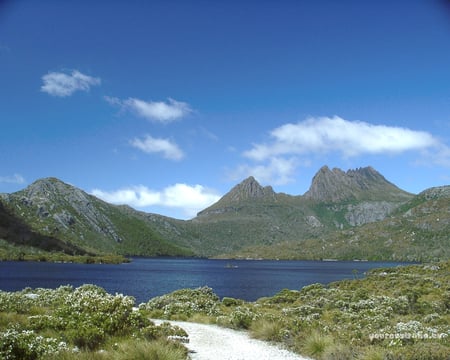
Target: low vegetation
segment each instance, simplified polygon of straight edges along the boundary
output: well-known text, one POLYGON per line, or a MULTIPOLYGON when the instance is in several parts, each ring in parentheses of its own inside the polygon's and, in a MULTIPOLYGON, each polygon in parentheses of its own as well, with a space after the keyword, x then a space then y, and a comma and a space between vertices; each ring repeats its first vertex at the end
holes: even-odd
POLYGON ((167 323, 157 326, 148 319, 146 313, 134 307, 135 301, 133 297, 118 294, 111 295, 101 288, 93 285, 85 285, 75 289, 70 286, 63 286, 54 290, 44 289, 28 289, 18 292, 0 292, 0 358, 5 360, 66 359, 185 359, 187 354, 186 349, 179 343, 168 340, 168 336, 187 336, 183 329, 171 326, 167 323))
POLYGON ((51 262, 62 262, 75 263, 92 264, 96 263, 98 264, 102 263, 117 264, 129 262, 130 260, 124 256, 115 254, 93 255, 73 255, 60 252, 50 251, 46 251, 28 246, 15 246, 8 243, 7 241, 0 239, 0 261, 28 261, 51 262))
POLYGON ((210 288, 180 290, 173 293, 152 299, 141 307, 156 317, 209 322, 237 329, 248 329, 254 337, 269 341, 279 342, 299 353, 317 359, 384 359, 389 360, 424 359, 449 359, 450 350, 450 262, 443 262, 430 265, 419 265, 370 271, 364 279, 346 280, 327 285, 315 284, 305 287, 299 291, 286 289, 271 298, 262 298, 251 304, 237 299, 225 298, 220 301, 210 288))
POLYGON ((256 338, 279 343, 299 353, 318 360, 330 359, 393 360, 421 359, 441 360, 448 359, 450 351, 450 261, 431 264, 372 270, 363 279, 345 280, 326 285, 314 284, 298 290, 283 290, 274 296, 251 302, 230 298, 220 299, 211 288, 185 289, 151 299, 135 308, 134 298, 118 294, 112 295, 93 285, 85 285, 75 289, 67 285, 54 290, 44 289, 28 289, 18 292, 0 292, 0 359, 185 359, 188 353, 182 344, 169 340, 171 336, 186 336, 185 331, 165 323, 158 327, 148 319, 155 318, 183 320, 216 324, 236 329, 246 329, 256 338))

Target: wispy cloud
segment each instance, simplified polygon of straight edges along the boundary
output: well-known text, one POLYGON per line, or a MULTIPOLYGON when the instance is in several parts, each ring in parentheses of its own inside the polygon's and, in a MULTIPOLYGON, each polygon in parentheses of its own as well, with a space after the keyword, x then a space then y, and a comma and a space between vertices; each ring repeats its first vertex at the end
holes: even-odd
POLYGON ((253 176, 260 182, 264 184, 279 185, 283 185, 288 183, 294 181, 294 172, 298 165, 298 160, 295 158, 271 157, 268 161, 262 164, 244 164, 229 172, 229 179, 233 181, 239 181, 249 176, 253 176))
POLYGON ((41 91, 53 96, 64 97, 70 96, 77 91, 89 91, 92 86, 100 85, 101 81, 99 78, 89 76, 82 73, 77 70, 74 70, 69 74, 61 72, 50 72, 42 77, 43 84, 41 87, 41 91))
POLYGON ((179 148, 177 144, 172 141, 168 139, 160 138, 155 138, 147 134, 143 139, 136 138, 130 141, 130 144, 134 147, 146 153, 162 153, 163 157, 172 160, 181 160, 184 156, 183 151, 179 148))
POLYGON ((366 122, 345 120, 339 117, 322 117, 318 118, 310 118, 296 124, 289 123, 276 128, 269 133, 273 142, 262 144, 255 144, 252 149, 245 152, 244 156, 254 160, 261 161, 274 156, 300 154, 325 153, 335 152, 339 153, 344 157, 350 157, 367 154, 398 153, 413 150, 423 150, 440 145, 438 139, 426 132, 412 130, 405 128, 370 124, 366 122))
POLYGON ((146 208, 154 206, 158 206, 170 208, 181 209, 187 218, 192 218, 200 211, 211 205, 221 198, 216 192, 206 188, 201 185, 190 185, 182 183, 177 184, 169 186, 159 191, 152 190, 145 186, 135 186, 123 188, 118 190, 109 192, 98 189, 94 189, 91 194, 113 204, 126 204, 136 208, 146 208))
POLYGON ((114 97, 105 96, 104 99, 112 105, 118 106, 123 110, 129 111, 148 120, 163 123, 169 123, 187 116, 192 110, 189 104, 169 98, 166 102, 145 101, 137 98, 129 98, 124 100, 114 97))
POLYGON ((11 176, 0 176, 0 183, 19 184, 24 184, 25 182, 25 180, 23 176, 19 174, 15 174, 11 176))

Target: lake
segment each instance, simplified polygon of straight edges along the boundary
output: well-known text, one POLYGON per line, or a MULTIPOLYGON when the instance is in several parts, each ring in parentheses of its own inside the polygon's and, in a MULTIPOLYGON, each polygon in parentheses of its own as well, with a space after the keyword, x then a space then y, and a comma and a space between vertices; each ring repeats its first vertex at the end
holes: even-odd
POLYGON ((85 264, 30 262, 0 262, 0 290, 9 291, 17 291, 27 287, 55 288, 67 284, 77 287, 83 284, 94 284, 102 287, 110 293, 121 293, 135 297, 137 303, 146 302, 153 297, 169 293, 177 289, 210 286, 220 298, 227 296, 252 301, 265 296, 272 296, 284 288, 298 290, 307 285, 318 282, 325 284, 337 280, 361 277, 369 269, 381 267, 390 267, 405 264, 389 262, 317 261, 230 260, 161 258, 132 258, 132 262, 118 265, 108 264, 85 264))

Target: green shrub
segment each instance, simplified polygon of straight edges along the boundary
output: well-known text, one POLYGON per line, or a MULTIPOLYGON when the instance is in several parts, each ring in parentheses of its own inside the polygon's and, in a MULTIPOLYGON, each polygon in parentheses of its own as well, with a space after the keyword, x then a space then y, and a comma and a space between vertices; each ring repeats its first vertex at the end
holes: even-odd
POLYGON ((242 305, 243 304, 243 300, 233 298, 229 297, 224 297, 222 300, 222 304, 227 307, 242 305))
POLYGON ((75 329, 71 329, 66 332, 67 339, 76 346, 81 349, 94 350, 98 348, 105 340, 105 335, 104 331, 100 328, 92 326, 86 326, 82 324, 79 324, 79 327, 75 329))
POLYGON ((163 314, 162 318, 168 318, 187 319, 195 314, 203 314, 209 316, 218 316, 220 313, 220 301, 217 295, 208 286, 195 289, 186 289, 178 290, 172 293, 151 299, 144 307, 147 310, 153 312, 156 310, 162 310, 163 314))
POLYGON ((286 289, 283 289, 275 295, 274 296, 270 298, 270 303, 292 303, 299 299, 299 291, 286 289))
POLYGON ((256 317, 256 316, 250 309, 246 307, 242 307, 238 306, 230 315, 231 322, 230 320, 231 325, 235 328, 241 329, 249 329, 252 322, 256 317))

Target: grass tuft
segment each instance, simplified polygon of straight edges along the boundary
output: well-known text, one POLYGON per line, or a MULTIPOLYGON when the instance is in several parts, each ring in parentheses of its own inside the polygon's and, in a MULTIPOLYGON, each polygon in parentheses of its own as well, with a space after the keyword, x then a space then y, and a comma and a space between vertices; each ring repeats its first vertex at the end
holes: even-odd
POLYGON ((263 319, 262 318, 255 321, 251 324, 250 331, 251 336, 257 339, 269 341, 282 341, 282 332, 284 328, 282 323, 280 321, 263 319))
POLYGON ((333 345, 333 340, 330 336, 322 334, 316 331, 313 331, 310 336, 306 338, 303 345, 303 349, 306 354, 313 357, 317 359, 323 359, 323 355, 325 355, 330 349, 333 345))

